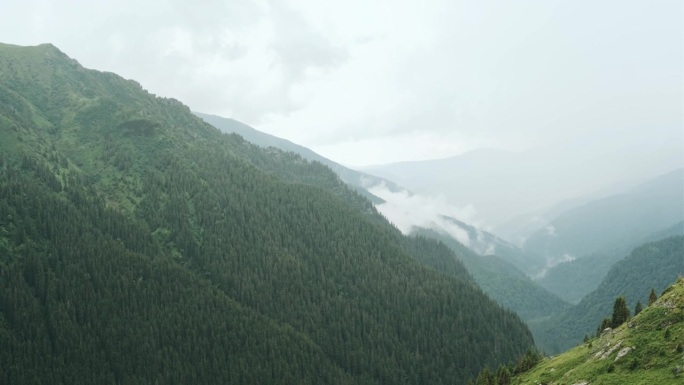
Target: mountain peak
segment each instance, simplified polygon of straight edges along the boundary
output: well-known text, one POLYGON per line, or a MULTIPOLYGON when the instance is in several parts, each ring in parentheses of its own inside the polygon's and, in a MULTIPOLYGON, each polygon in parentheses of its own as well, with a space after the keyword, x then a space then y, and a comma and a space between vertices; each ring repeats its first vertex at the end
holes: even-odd
POLYGON ((53 69, 61 66, 70 67, 80 70, 84 70, 84 67, 76 60, 70 57, 54 45, 50 43, 45 43, 34 46, 22 46, 0 43, 0 60, 11 63, 16 63, 25 66, 30 64, 38 68, 42 68, 42 65, 47 63, 53 69))
POLYGON ((31 51, 48 53, 51 52, 58 53, 62 55, 68 56, 65 54, 54 45, 51 43, 43 43, 33 46, 23 46, 11 44, 4 43, 0 43, 0 51, 22 51, 27 52, 31 51))

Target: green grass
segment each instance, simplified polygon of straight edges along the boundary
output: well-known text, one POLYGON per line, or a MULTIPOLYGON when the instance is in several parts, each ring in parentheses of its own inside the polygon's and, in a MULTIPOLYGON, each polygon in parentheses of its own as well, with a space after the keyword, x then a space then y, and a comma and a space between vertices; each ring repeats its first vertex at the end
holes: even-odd
POLYGON ((654 304, 648 307, 637 316, 619 327, 557 356, 545 359, 529 371, 513 378, 512 384, 577 384, 585 382, 589 384, 621 385, 626 384, 664 384, 684 384, 684 372, 675 376, 674 370, 678 367, 684 371, 684 354, 681 348, 684 344, 684 280, 680 278, 654 304), (628 354, 616 361, 617 353, 625 347, 634 348, 628 354), (620 347, 615 349, 603 358, 599 357, 620 342, 620 347))

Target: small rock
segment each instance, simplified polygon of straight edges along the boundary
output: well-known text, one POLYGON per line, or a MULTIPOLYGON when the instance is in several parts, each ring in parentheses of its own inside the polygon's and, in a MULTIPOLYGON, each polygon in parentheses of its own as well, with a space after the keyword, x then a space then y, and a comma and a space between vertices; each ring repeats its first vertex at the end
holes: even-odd
POLYGON ((615 350, 619 349, 622 343, 622 340, 619 340, 616 344, 605 352, 599 359, 602 360, 608 358, 615 350))
POLYGON ((600 336, 602 337, 603 336, 607 334, 612 332, 612 330, 609 326, 608 328, 606 328, 602 331, 600 336))
POLYGON ((629 352, 634 349, 631 347, 625 347, 619 351, 614 361, 615 362, 616 362, 623 357, 629 353, 629 352))
POLYGON ((572 384, 575 385, 589 385, 589 382, 585 381, 583 381, 581 382, 572 384))

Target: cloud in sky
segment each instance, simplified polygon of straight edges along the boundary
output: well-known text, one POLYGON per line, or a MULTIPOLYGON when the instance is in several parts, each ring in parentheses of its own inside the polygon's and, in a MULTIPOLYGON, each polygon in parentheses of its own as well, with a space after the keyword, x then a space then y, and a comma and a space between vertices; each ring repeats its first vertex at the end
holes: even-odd
POLYGON ((411 193, 405 190, 399 191, 391 191, 383 182, 372 186, 367 190, 384 201, 376 206, 377 210, 404 234, 408 235, 419 228, 430 229, 448 235, 478 254, 483 255, 495 255, 497 248, 497 241, 486 234, 479 228, 483 223, 474 205, 468 204, 460 207, 448 202, 445 197, 411 193), (469 226, 476 226, 469 229, 458 224, 452 218, 465 223, 469 226))
POLYGON ((172 0, 129 1, 27 0, 0 4, 4 22, 0 26, 3 43, 27 45, 51 42, 87 67, 115 72, 136 80, 153 93, 179 99, 195 110, 235 118, 266 132, 295 141, 343 163, 355 165, 450 156, 479 147, 517 149, 554 144, 585 143, 588 150, 637 146, 647 135, 682 141, 684 34, 682 1, 536 1, 438 0, 422 2, 396 0, 328 2, 309 0, 246 0, 187 2, 172 0))
POLYGON ((467 231, 445 217, 446 216, 454 218, 470 223, 476 221, 477 213, 473 205, 468 205, 460 208, 450 204, 442 197, 435 197, 412 194, 405 190, 398 192, 393 192, 382 183, 369 188, 369 192, 384 200, 384 202, 376 206, 377 210, 399 229, 403 233, 408 235, 417 228, 432 229, 446 233, 466 246, 471 246, 471 239, 467 231))

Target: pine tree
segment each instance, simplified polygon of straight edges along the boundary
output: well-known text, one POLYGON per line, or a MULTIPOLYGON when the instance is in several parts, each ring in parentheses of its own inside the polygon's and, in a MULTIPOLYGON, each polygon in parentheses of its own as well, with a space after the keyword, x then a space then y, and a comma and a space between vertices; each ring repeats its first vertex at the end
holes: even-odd
POLYGON ((616 298, 613 309, 613 312, 611 320, 611 324, 614 329, 629 319, 630 315, 629 309, 627 307, 626 302, 624 297, 620 296, 621 297, 616 298))
POLYGON ((507 365, 501 365, 498 370, 496 377, 496 381, 497 385, 510 385, 511 383, 511 373, 507 365))
POLYGON ((653 304, 657 299, 657 296, 654 289, 652 288, 650 293, 649 296, 649 306, 653 304))
POLYGON ((635 307, 634 312, 634 316, 638 315, 643 309, 643 307, 639 300, 635 307))
POLYGON ((609 318, 604 318, 602 322, 599 326, 597 330, 596 337, 600 336, 603 331, 607 328, 610 328, 612 324, 612 320, 609 318))
POLYGON ((494 383, 495 379, 494 374, 490 371, 488 367, 485 367, 479 374, 477 379, 476 381, 476 385, 497 385, 494 383))

